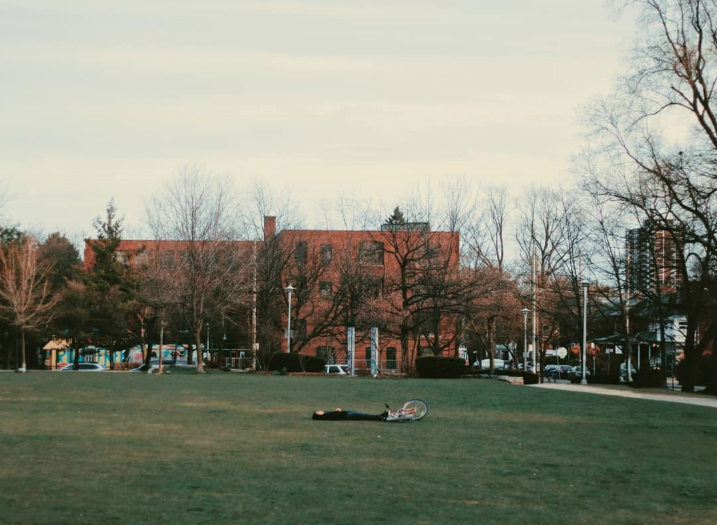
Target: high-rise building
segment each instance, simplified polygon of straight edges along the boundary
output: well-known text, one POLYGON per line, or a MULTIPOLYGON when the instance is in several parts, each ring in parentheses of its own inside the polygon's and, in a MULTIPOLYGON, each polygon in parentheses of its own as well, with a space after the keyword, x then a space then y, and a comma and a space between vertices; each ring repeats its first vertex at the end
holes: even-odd
POLYGON ((671 220, 666 227, 646 220, 640 228, 626 230, 627 278, 628 285, 630 290, 642 295, 673 293, 679 288, 682 276, 682 268, 678 261, 679 250, 682 244, 671 220))

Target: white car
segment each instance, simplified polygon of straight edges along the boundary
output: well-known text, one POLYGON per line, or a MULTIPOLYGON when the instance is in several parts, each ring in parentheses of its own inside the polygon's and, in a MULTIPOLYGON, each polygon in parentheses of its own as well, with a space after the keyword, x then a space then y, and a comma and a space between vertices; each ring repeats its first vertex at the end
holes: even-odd
POLYGON ((330 365, 325 365, 324 373, 328 374, 332 374, 347 375, 348 373, 348 365, 342 365, 332 364, 330 365))
MULTIPOLYGON (((622 382, 626 382, 628 378, 627 370, 627 366, 625 362, 624 362, 620 364, 619 371, 620 381, 622 382)), ((633 378, 637 371, 636 370, 632 364, 631 362, 630 365, 630 374, 633 378)))
MULTIPOLYGON (((510 369, 510 362, 496 357, 493 361, 495 371, 496 370, 505 370, 510 369)), ((490 358, 481 361, 477 361, 472 365, 476 368, 484 370, 490 370, 490 358)))
MULTIPOLYGON (((81 362, 78 366, 77 371, 105 371, 106 369, 105 367, 97 363, 81 362)), ((74 363, 65 366, 58 370, 62 371, 75 371, 74 363)))

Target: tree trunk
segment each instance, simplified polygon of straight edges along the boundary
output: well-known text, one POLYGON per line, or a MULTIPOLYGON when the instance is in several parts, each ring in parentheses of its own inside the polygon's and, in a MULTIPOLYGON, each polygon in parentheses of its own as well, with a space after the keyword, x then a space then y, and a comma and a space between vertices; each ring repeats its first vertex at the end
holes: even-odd
POLYGON ((163 313, 161 321, 160 333, 159 344, 159 356, 158 371, 157 373, 161 375, 163 372, 163 353, 164 331, 164 315, 163 313))
POLYGON ((22 364, 19 370, 19 371, 23 373, 27 371, 26 361, 25 344, 25 332, 22 328, 21 331, 21 356, 22 364))
POLYGON ((80 345, 80 343, 78 339, 76 346, 76 347, 73 358, 73 363, 74 365, 73 370, 75 371, 79 370, 80 345))
POLYGON ((698 349, 698 345, 696 345, 697 316, 693 315, 687 315, 687 328, 685 336, 684 357, 684 364, 685 372, 683 375, 683 382, 681 385, 681 391, 686 392, 694 392, 700 367, 700 357, 698 349))
POLYGON ((203 324, 201 320, 196 320, 194 326, 195 324, 195 340, 197 355, 197 373, 205 373, 202 353, 201 344, 201 332, 203 324))
POLYGON ((494 317, 490 316, 488 320, 487 327, 487 335, 489 358, 489 362, 490 374, 492 375, 495 369, 495 348, 493 330, 494 317))
POLYGON ((412 369, 410 361, 410 351, 409 332, 408 328, 402 324, 400 337, 401 343, 402 357, 401 355, 403 371, 405 373, 409 373, 412 369))

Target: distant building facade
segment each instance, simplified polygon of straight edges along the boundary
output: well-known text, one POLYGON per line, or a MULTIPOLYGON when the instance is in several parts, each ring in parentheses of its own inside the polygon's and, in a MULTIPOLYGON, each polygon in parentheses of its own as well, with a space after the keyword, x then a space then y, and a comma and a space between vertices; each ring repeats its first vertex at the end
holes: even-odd
POLYGON ((643 296, 648 295, 673 293, 678 290, 683 277, 682 266, 678 263, 679 251, 682 247, 683 243, 673 228, 666 228, 658 226, 650 221, 646 221, 640 228, 630 229, 626 231, 627 281, 630 291, 643 296))
MULTIPOLYGON (((403 313, 396 310, 402 300, 410 302, 412 297, 402 297, 401 283, 407 278, 419 283, 428 282, 431 272, 441 271, 457 275, 459 271, 459 248, 460 236, 458 232, 433 232, 428 222, 414 223, 384 224, 379 230, 277 230, 275 217, 264 217, 263 240, 232 242, 233 247, 248 259, 253 258, 252 265, 262 264, 262 257, 280 259, 281 270, 274 283, 259 283, 258 286, 273 286, 276 292, 291 284, 296 290, 292 295, 291 351, 324 358, 327 363, 345 363, 349 361, 347 336, 349 323, 356 320, 353 362, 356 371, 366 371, 377 368, 384 373, 402 372, 407 358, 402 348, 410 348, 411 360, 440 346, 445 355, 457 355, 459 343, 455 337, 458 323, 455 316, 447 314, 438 320, 425 318, 421 324, 414 324, 408 341, 401 339, 395 326, 403 313), (393 324, 393 329, 379 331, 378 353, 373 353, 370 338, 370 325, 373 319, 378 324, 393 324)), ((153 250, 172 252, 179 258, 186 245, 183 241, 122 240, 116 252, 117 261, 130 265, 137 265, 153 250)), ((276 351, 286 351, 288 346, 287 334, 274 323, 276 351)), ((85 242, 85 265, 90 269, 94 263, 93 239, 85 242)), ((288 306, 286 293, 283 304, 277 303, 283 327, 287 326, 288 306)), ((270 323, 260 315, 257 324, 270 323)), ((407 293, 414 294, 421 284, 407 293)))

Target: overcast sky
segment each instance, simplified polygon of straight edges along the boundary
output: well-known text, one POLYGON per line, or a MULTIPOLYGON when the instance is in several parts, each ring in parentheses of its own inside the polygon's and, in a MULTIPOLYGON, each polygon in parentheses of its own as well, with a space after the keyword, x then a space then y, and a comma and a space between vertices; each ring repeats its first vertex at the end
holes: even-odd
POLYGON ((322 201, 341 195, 384 201, 389 212, 411 185, 427 179, 438 182, 462 175, 479 184, 505 184, 515 188, 567 176, 570 154, 580 146, 579 108, 596 94, 608 92, 624 63, 634 27, 628 18, 615 19, 603 0, 162 0, 0 0, 0 176, 11 197, 2 210, 4 218, 25 228, 59 231, 75 236, 93 232, 92 223, 112 198, 130 226, 142 224, 144 201, 184 165, 198 161, 210 171, 232 175, 240 188, 256 178, 293 195, 310 220, 318 220, 322 201))

